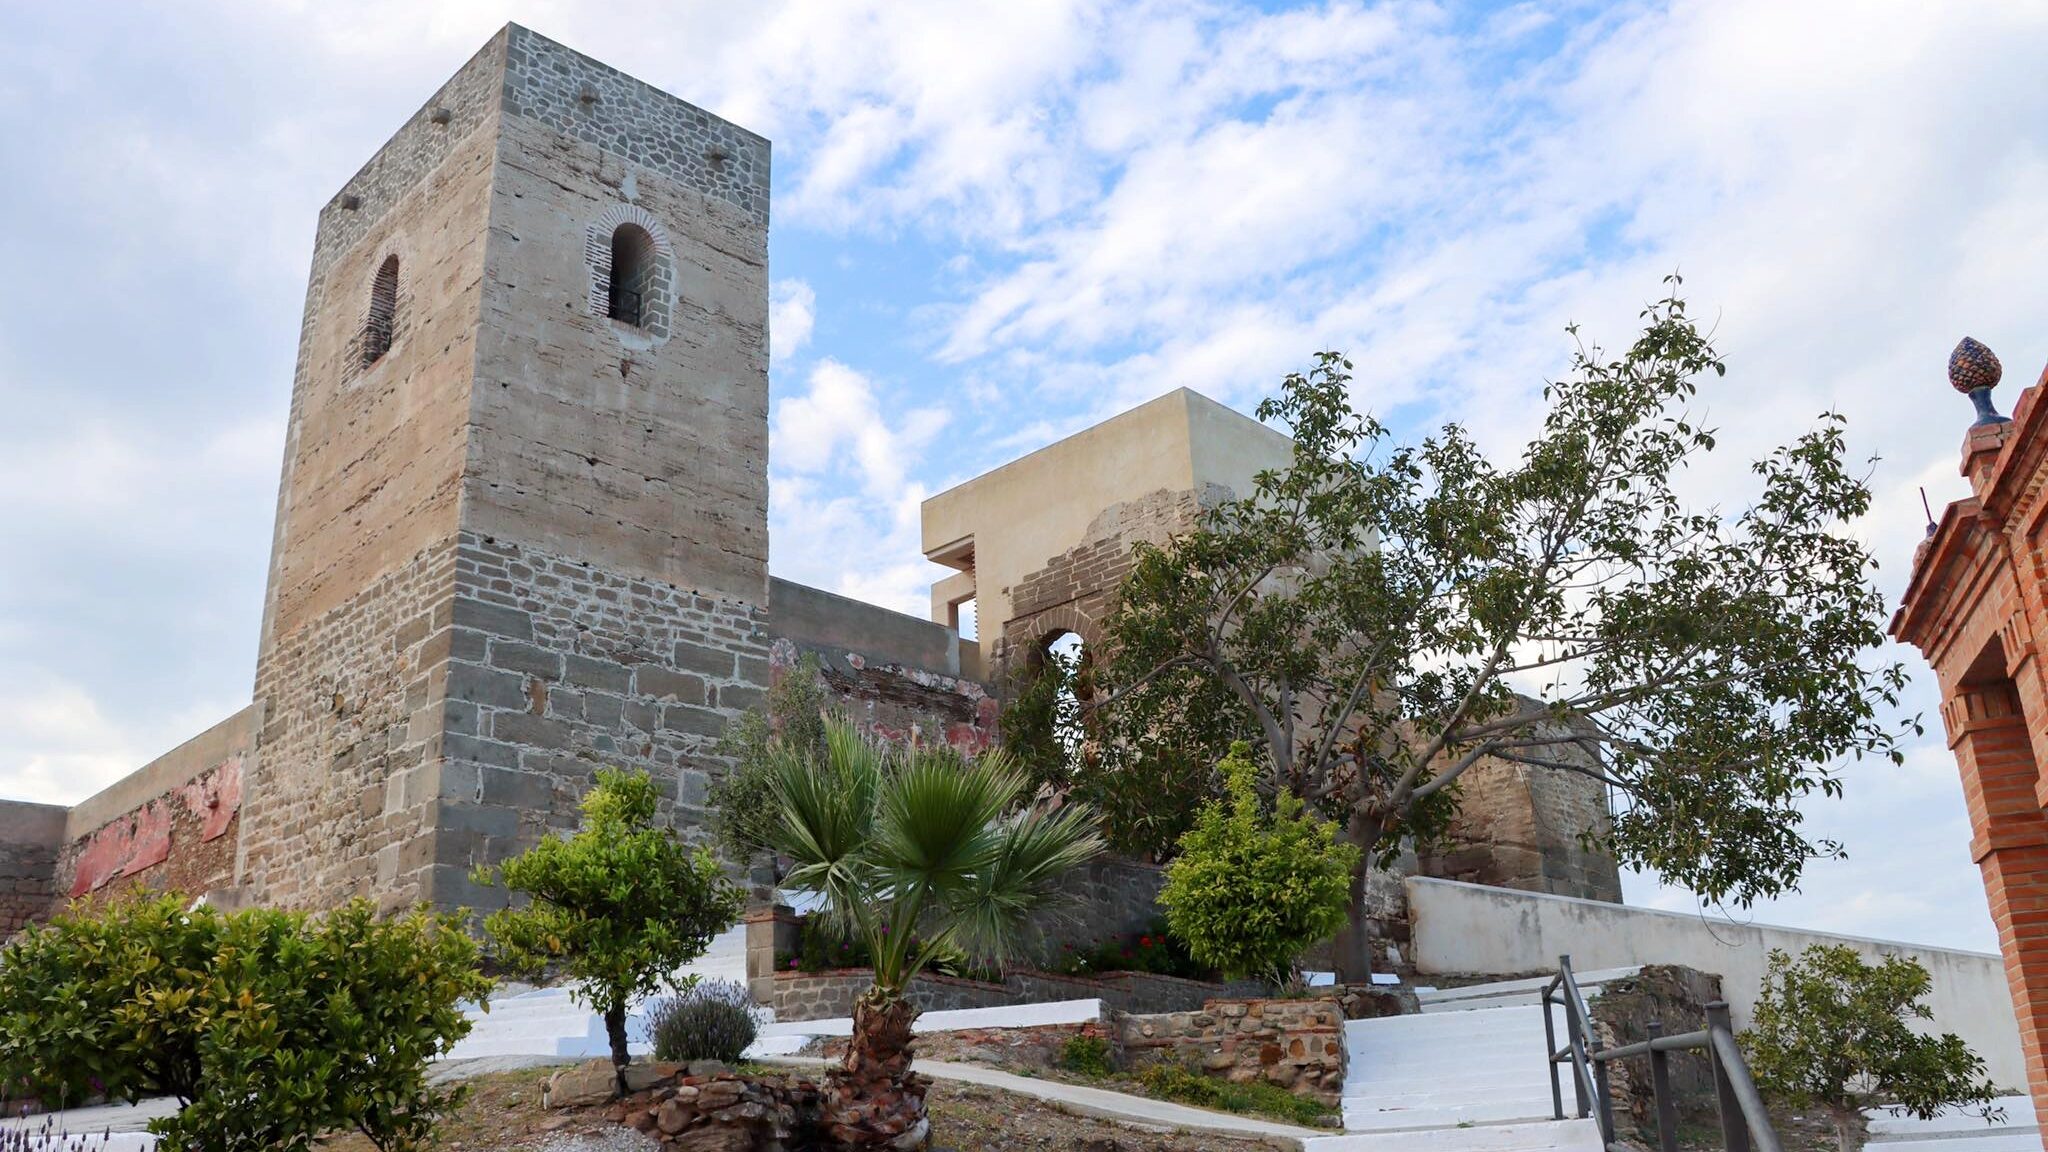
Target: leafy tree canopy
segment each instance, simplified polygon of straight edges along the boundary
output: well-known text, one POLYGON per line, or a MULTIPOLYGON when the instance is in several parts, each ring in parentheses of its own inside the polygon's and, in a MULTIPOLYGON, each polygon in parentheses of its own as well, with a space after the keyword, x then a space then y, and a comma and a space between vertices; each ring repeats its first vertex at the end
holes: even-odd
POLYGON ((732 860, 743 864, 770 850, 771 840, 781 817, 769 784, 777 748, 786 748, 807 759, 822 758, 828 703, 815 656, 805 654, 770 687, 763 706, 749 710, 729 724, 719 746, 719 754, 731 759, 731 768, 711 785, 708 796, 712 830, 720 846, 732 860))
MULTIPOLYGON (((1847 528, 1871 503, 1866 480, 1846 468, 1842 417, 1823 413, 1816 427, 1752 464, 1756 491, 1740 511, 1687 505, 1674 482, 1689 462, 1714 448, 1716 435, 1687 412, 1703 379, 1724 375, 1722 360, 1675 294, 1645 309, 1643 334, 1619 357, 1580 345, 1568 377, 1545 387, 1542 426, 1513 466, 1495 466, 1457 423, 1414 445, 1394 445, 1384 425, 1351 407, 1351 363, 1331 352, 1258 408, 1259 418, 1285 426, 1296 442, 1290 466, 1260 474, 1253 493, 1211 507, 1198 528, 1140 553, 1107 626, 1095 703, 1123 733, 1184 735, 1221 753, 1228 737, 1256 738, 1270 789, 1295 794, 1343 822, 1347 840, 1368 852, 1352 880, 1355 907, 1368 863, 1445 829, 1460 776, 1486 756, 1601 780, 1619 799, 1607 846, 1624 865, 1650 868, 1712 900, 1743 904, 1793 888, 1807 859, 1840 853, 1840 846, 1804 833, 1800 801, 1841 791, 1837 762, 1846 756, 1898 757, 1905 726, 1887 720, 1905 679, 1902 666, 1872 663, 1885 617, 1870 554, 1847 528)), ((1339 965, 1352 975, 1366 963, 1360 932, 1343 940, 1339 965)))
POLYGON ((0 953, 0 1094, 62 1104, 101 1094, 116 1098, 177 1097, 183 1109, 148 1122, 162 1149, 309 1149, 333 1133, 359 1132, 385 1152, 429 1148, 436 1121, 459 1102, 463 1090, 434 1087, 426 1080, 429 1061, 444 1054, 471 1029, 462 1002, 483 997, 491 983, 476 970, 476 945, 455 921, 421 912, 383 921, 361 899, 321 915, 261 908, 225 913, 172 896, 122 898, 102 908, 68 912, 25 932, 0 953))

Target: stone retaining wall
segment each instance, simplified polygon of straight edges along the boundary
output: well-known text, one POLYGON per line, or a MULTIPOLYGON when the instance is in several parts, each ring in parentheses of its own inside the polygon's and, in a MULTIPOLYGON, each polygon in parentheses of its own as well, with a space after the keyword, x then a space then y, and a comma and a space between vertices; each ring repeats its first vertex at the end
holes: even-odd
POLYGON ((1149 1055, 1184 1061, 1235 1082, 1264 1081, 1335 1106, 1340 1098, 1345 1075, 1344 1012, 1335 999, 1292 1000, 1209 1000, 1199 1011, 1118 1017, 1116 1041, 1126 1060, 1139 1061, 1149 1055))
MULTIPOLYGON (((1108 1011, 1154 1013, 1192 1010, 1219 996, 1263 991, 1258 985, 1246 983, 1215 984, 1147 973, 1119 973, 1096 977, 1069 976, 1028 970, 1011 971, 1002 984, 923 973, 910 985, 909 998, 923 1011, 992 1007, 1098 998, 1108 1011)), ((872 973, 865 968, 834 970, 820 973, 782 972, 750 979, 750 992, 759 1003, 773 1009, 779 1021, 822 1019, 851 1016, 853 1003, 872 983, 872 973)))
MULTIPOLYGON (((1609 1048, 1648 1040, 1654 1022, 1659 1035, 1676 1035, 1706 1028, 1705 1005, 1722 998, 1720 977, 1681 966, 1652 964, 1628 979, 1609 982, 1588 1006, 1595 1032, 1594 1048, 1609 1048)), ((1618 1125, 1634 1127, 1637 1136, 1653 1146, 1656 1139, 1656 1110, 1648 1058, 1614 1061, 1607 1065, 1618 1125)), ((1703 1050, 1672 1052, 1667 1059, 1670 1081, 1681 1119, 1715 1124, 1717 1101, 1709 1058, 1703 1050)))

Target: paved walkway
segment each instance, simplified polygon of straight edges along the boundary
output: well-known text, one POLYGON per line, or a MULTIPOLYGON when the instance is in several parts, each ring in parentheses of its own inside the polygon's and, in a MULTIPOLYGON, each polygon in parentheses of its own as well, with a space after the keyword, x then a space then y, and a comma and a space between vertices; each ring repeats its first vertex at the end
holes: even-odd
MULTIPOLYGON (((1148 1126, 1283 1140, 1291 1149, 1304 1139, 1331 1135, 1331 1130, 1299 1127, 1081 1085, 1022 1076, 979 1065, 941 1061, 918 1060, 913 1070, 934 1079, 974 1084, 1030 1096, 1078 1114, 1148 1126)), ((818 1058, 775 1056, 762 1062, 823 1066, 832 1062, 818 1058)))

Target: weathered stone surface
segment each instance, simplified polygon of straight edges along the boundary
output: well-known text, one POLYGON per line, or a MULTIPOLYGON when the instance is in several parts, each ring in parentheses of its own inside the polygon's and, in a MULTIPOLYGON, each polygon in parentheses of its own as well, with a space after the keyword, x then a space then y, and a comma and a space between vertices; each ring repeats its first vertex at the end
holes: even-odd
POLYGON ((617 1073, 610 1059, 594 1059, 553 1073, 547 1080, 543 1093, 543 1105, 549 1109, 588 1107, 606 1103, 617 1096, 617 1073))
POLYGON ((1335 999, 1256 999, 1241 1001, 1210 1001, 1200 1011, 1142 1015, 1120 1014, 1115 1021, 1117 1045, 1125 1059, 1165 1058, 1194 1064, 1210 1074, 1241 1082, 1262 1081, 1335 1105, 1343 1086, 1346 1056, 1342 1033, 1344 1010, 1335 999))
POLYGON ((608 1113, 619 1122, 658 1139, 665 1152, 758 1152, 815 1147, 819 1089, 808 1081, 742 1078, 722 1072, 702 1077, 675 1071, 629 1096, 608 1113))
MULTIPOLYGON (((1595 1034, 1594 1047, 1603 1048, 1636 1043, 1649 1038, 1651 1023, 1657 1023, 1660 1036, 1697 1031, 1706 1027, 1705 1005, 1722 998, 1720 977, 1676 965, 1653 965, 1626 979, 1607 982, 1589 1007, 1595 1034)), ((1647 1147, 1656 1145, 1656 1110, 1648 1059, 1613 1061, 1607 1067, 1619 1125, 1632 1125, 1647 1147)), ((1717 1102, 1709 1059, 1704 1051, 1672 1052, 1667 1059, 1670 1082, 1682 1119, 1715 1123, 1717 1102)))

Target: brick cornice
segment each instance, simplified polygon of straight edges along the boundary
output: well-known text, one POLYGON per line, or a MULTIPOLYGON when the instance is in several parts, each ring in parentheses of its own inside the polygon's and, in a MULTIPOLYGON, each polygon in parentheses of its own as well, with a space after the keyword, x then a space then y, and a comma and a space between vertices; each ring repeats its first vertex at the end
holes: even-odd
POLYGON ((1891 635, 1920 649, 1931 664, 1940 665, 1939 653, 1948 635, 1966 622, 1995 573, 1995 565, 2003 556, 2003 539, 1995 526, 1986 522, 1976 498, 1966 498, 1947 505, 1934 533, 1918 549, 1911 577, 1890 625, 1891 635))

